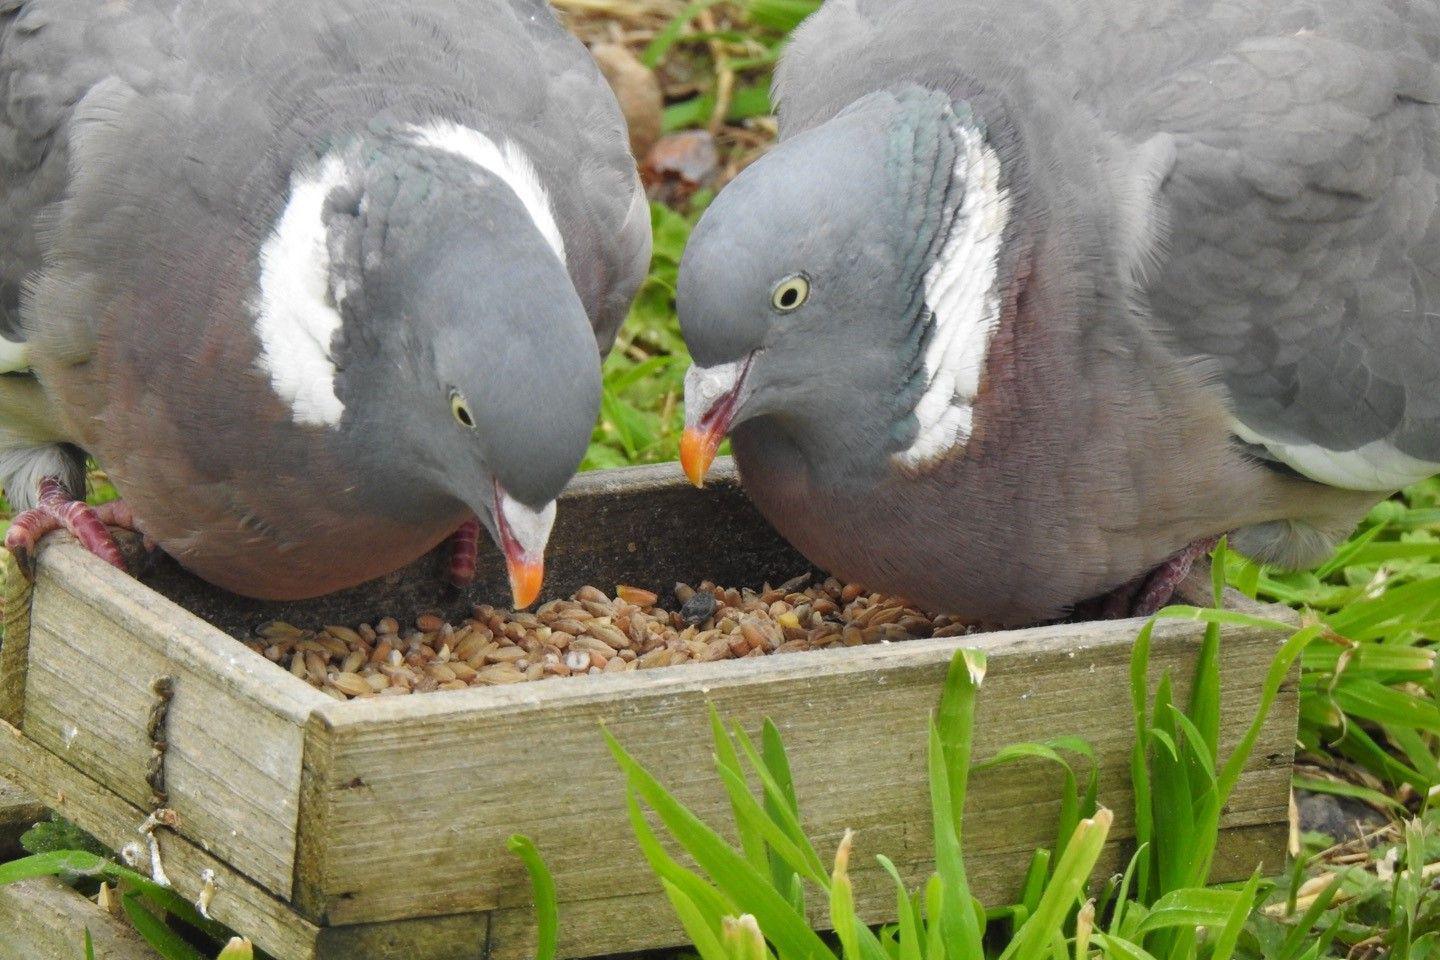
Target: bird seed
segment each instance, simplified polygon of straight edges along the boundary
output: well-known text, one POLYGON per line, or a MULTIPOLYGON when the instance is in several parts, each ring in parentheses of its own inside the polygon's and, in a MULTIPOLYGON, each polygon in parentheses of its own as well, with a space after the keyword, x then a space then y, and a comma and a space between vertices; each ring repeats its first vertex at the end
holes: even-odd
POLYGON ((974 628, 949 616, 932 617, 906 603, 831 578, 813 586, 808 575, 759 590, 723 588, 711 583, 674 585, 672 610, 663 605, 657 592, 620 584, 612 596, 593 586, 585 586, 568 599, 549 601, 534 611, 508 611, 484 604, 475 607, 469 620, 451 624, 433 612, 421 613, 410 627, 389 616, 355 626, 328 625, 312 630, 277 621, 263 625, 245 646, 337 700, 359 699, 535 681, 549 678, 643 670, 675 665, 964 634, 974 628))

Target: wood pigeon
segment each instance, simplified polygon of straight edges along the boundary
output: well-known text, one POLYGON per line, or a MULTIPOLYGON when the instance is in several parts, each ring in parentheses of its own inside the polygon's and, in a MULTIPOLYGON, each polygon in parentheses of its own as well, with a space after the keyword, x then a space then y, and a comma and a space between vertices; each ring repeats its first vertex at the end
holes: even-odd
POLYGON ((1426 0, 830 0, 797 31, 777 74, 781 142, 719 194, 695 229, 681 267, 677 307, 695 366, 688 374, 683 462, 698 482, 727 432, 747 490, 775 527, 820 567, 935 610, 1008 625, 1058 617, 1097 595, 1144 614, 1165 603, 1180 575, 1221 535, 1252 558, 1292 567, 1317 563, 1379 499, 1440 469, 1440 4, 1426 0))
POLYGON ((452 577, 472 578, 480 524, 506 554, 517 606, 535 599, 556 497, 582 459, 601 398, 600 365, 649 262, 650 221, 617 102, 584 47, 563 29, 545 0, 128 0, 0 0, 0 460, 0 482, 19 511, 5 544, 27 562, 44 532, 63 525, 99 556, 121 563, 104 522, 128 523, 196 574, 237 593, 280 600, 318 595, 386 574, 456 534, 452 577), (85 454, 99 462, 125 501, 96 513, 82 503, 85 454))

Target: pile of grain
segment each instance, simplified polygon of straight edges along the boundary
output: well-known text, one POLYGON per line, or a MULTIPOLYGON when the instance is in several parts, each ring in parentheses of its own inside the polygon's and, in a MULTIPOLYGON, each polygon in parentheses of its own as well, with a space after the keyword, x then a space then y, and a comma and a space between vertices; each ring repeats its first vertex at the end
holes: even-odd
POLYGON ((593 586, 582 587, 571 599, 549 601, 533 612, 511 612, 480 604, 463 623, 452 624, 433 614, 420 615, 409 629, 388 616, 375 623, 307 630, 279 621, 262 626, 247 647, 338 699, 396 695, 650 668, 679 664, 967 633, 967 625, 944 616, 933 618, 896 600, 830 579, 808 587, 808 575, 762 591, 727 589, 705 582, 697 588, 676 584, 674 610, 663 609, 655 592, 620 585, 613 598, 593 586))

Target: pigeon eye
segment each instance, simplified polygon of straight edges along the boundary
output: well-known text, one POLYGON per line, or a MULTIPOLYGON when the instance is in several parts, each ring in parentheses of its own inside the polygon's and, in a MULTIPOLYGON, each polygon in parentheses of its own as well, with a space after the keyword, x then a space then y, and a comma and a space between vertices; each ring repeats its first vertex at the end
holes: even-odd
POLYGON ((450 394, 450 404, 452 414, 461 425, 467 428, 474 429, 475 421, 468 404, 458 391, 452 390, 450 394))
POLYGON ((810 290, 810 284, 806 277, 800 274, 796 274, 783 280, 777 285, 772 293, 772 306, 777 310, 784 312, 793 311, 803 304, 808 298, 810 290))

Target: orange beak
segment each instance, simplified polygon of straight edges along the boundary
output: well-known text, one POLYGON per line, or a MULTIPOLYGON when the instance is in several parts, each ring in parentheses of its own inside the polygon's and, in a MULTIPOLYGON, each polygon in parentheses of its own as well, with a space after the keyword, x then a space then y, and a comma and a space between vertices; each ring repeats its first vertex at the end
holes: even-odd
POLYGON ((680 460, 685 473, 695 487, 703 487, 704 479, 714 460, 719 447, 729 432, 741 401, 741 395, 754 353, 741 360, 705 368, 693 366, 687 371, 685 388, 687 423, 680 442, 680 460))
POLYGON ((692 425, 684 430, 680 445, 680 461, 685 474, 697 488, 704 488, 704 479, 716 456, 716 452, 724 438, 724 432, 692 425))
POLYGON ((534 562, 528 562, 517 556, 513 557, 507 554, 506 561, 511 588, 514 609, 521 610, 533 604, 539 595, 543 584, 544 572, 543 558, 534 562))
POLYGON ((524 609, 534 603, 540 594, 544 577, 544 551, 555 514, 555 506, 553 502, 538 510, 514 500, 496 482, 494 516, 499 543, 505 558, 512 593, 513 605, 516 610, 524 609))

